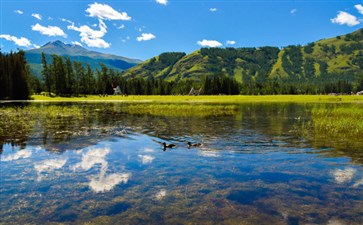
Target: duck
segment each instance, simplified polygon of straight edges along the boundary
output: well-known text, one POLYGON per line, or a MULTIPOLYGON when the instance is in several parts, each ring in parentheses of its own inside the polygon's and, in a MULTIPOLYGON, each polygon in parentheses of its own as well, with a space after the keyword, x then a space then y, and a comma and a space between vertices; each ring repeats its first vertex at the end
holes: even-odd
POLYGON ((188 143, 188 148, 193 147, 198 147, 202 146, 202 143, 194 143, 188 142, 187 145, 188 143))
POLYGON ((167 148, 173 148, 177 146, 174 144, 166 144, 164 141, 163 144, 164 149, 167 148))
POLYGON ((173 148, 177 146, 174 144, 166 144, 164 141, 163 143, 163 151, 166 151, 167 148, 173 148))

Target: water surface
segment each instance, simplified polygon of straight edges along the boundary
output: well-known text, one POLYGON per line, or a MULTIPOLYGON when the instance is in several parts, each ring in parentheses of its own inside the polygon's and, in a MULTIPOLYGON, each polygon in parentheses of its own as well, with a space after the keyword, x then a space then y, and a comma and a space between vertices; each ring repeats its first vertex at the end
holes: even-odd
MULTIPOLYGON (((281 104, 242 104, 234 115, 222 116, 171 116, 131 115, 122 112, 123 103, 55 105, 63 110, 74 106, 83 112, 82 116, 29 117, 27 124, 15 124, 6 128, 10 132, 1 136, 0 224, 84 224, 192 224, 363 224, 363 171, 361 155, 345 153, 346 144, 340 145, 338 140, 332 140, 332 144, 313 142, 295 135, 291 131, 296 123, 302 120, 309 120, 309 111, 313 105, 281 104), (177 148, 163 150, 161 142, 176 143, 177 148), (204 143, 202 147, 187 148, 187 141, 204 143), (338 149, 341 154, 334 154, 338 149)), ((31 107, 48 108, 55 104, 36 104, 31 107)), ((363 146, 356 142, 354 146, 363 146)))

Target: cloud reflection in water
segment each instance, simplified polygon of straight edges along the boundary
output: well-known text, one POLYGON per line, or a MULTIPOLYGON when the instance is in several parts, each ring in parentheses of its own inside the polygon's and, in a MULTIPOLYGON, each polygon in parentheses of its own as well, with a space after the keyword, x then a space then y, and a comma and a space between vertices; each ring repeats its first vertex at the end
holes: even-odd
POLYGON ((67 159, 48 159, 50 160, 45 160, 41 162, 35 164, 34 167, 38 174, 38 176, 37 180, 40 181, 42 180, 42 173, 48 173, 58 169, 60 169, 64 166, 67 161, 67 159))
POLYGON ((2 157, 1 161, 7 162, 8 161, 13 161, 15 160, 29 158, 32 154, 33 153, 29 150, 25 149, 26 150, 20 150, 18 151, 14 154, 9 155, 2 157))
POLYGON ((108 163, 105 158, 111 152, 110 148, 95 148, 91 149, 82 155, 82 161, 76 164, 73 168, 75 170, 82 170, 86 171, 90 169, 97 164, 101 164, 100 173, 96 176, 91 178, 89 183, 89 187, 96 193, 101 192, 106 192, 112 190, 117 184, 122 183, 127 183, 131 175, 130 173, 114 173, 106 176, 106 172, 108 169, 108 163))
POLYGON ((336 183, 341 184, 346 182, 350 182, 353 178, 354 174, 356 173, 356 169, 352 168, 348 168, 344 169, 337 169, 333 171, 333 175, 336 182, 336 183))
POLYGON ((150 164, 155 158, 155 157, 148 155, 138 155, 138 156, 141 161, 141 163, 145 165, 146 164, 150 164))
POLYGON ((167 191, 165 189, 161 189, 155 196, 155 199, 157 200, 161 200, 166 197, 167 191))

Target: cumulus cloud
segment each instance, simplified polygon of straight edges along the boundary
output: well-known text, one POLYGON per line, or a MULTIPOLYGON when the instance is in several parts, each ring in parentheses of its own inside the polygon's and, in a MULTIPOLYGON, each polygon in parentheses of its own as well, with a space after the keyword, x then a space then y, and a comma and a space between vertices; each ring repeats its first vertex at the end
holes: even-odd
POLYGON ((158 4, 167 5, 168 4, 168 0, 156 0, 156 1, 158 4))
POLYGON ((217 10, 217 8, 210 8, 209 11, 214 12, 218 11, 217 10))
POLYGON ((13 11, 17 14, 22 15, 23 13, 23 11, 19 10, 17 10, 13 11))
POLYGON ((356 169, 351 168, 347 168, 342 170, 341 169, 337 169, 333 171, 333 175, 336 182, 336 183, 341 184, 346 182, 350 182, 351 181, 353 177, 356 172, 356 169))
POLYGON ((25 149, 26 150, 22 150, 18 151, 14 154, 8 155, 1 158, 1 161, 13 161, 15 160, 29 158, 32 154, 33 153, 29 150, 25 149))
POLYGON ((30 41, 26 38, 25 37, 17 38, 17 37, 6 34, 2 34, 1 33, 0 38, 6 39, 5 40, 14 42, 17 46, 24 47, 31 47, 32 45, 30 41))
POLYGON ((32 14, 31 15, 31 16, 39 20, 42 20, 42 16, 40 14, 34 13, 32 14))
POLYGON ((212 47, 210 48, 217 47, 221 47, 222 45, 221 43, 215 40, 207 40, 203 39, 205 40, 199 41, 198 40, 197 44, 203 47, 212 47))
POLYGON ((46 26, 48 27, 43 26, 38 23, 35 25, 31 26, 31 27, 33 31, 37 31, 44 35, 51 36, 61 36, 65 38, 67 37, 67 36, 62 29, 56 26, 46 26))
POLYGON ((227 40, 226 44, 229 45, 235 45, 236 43, 236 41, 232 40, 227 40))
POLYGON ((74 45, 77 45, 82 47, 84 46, 80 43, 76 41, 72 41, 74 42, 70 42, 74 45))
POLYGON ((357 4, 356 6, 355 4, 355 8, 359 11, 358 12, 363 15, 363 6, 361 4, 357 4))
POLYGON ((142 33, 141 36, 137 37, 137 41, 141 42, 142 41, 146 41, 156 38, 156 36, 150 33, 142 33))
POLYGON ((357 18, 357 17, 346 12, 340 11, 339 11, 336 17, 332 19, 331 20, 332 23, 334 23, 342 25, 354 26, 360 24, 360 23, 357 18))
POLYGON ((67 27, 69 30, 73 30, 79 32, 80 32, 81 42, 86 44, 89 47, 104 48, 108 48, 111 44, 102 39, 102 38, 107 32, 107 27, 104 22, 100 19, 99 20, 99 30, 95 30, 86 25, 83 25, 79 27, 76 27, 73 22, 67 27))
POLYGON ((117 11, 110 6, 106 4, 92 3, 94 4, 90 4, 88 9, 86 9, 86 12, 90 14, 88 16, 92 17, 96 17, 100 19, 111 20, 131 20, 131 17, 126 14, 128 13, 124 12, 121 12, 121 13, 117 11))

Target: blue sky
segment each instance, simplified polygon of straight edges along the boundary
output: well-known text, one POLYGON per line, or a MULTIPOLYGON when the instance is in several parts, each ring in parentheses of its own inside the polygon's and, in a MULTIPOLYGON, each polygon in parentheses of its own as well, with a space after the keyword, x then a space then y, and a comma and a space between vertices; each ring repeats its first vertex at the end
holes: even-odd
POLYGON ((79 44, 91 50, 145 60, 166 51, 179 51, 190 53, 202 47, 246 47, 271 46, 283 47, 292 44, 304 44, 318 40, 348 33, 363 27, 363 1, 353 1, 339 0, 331 1, 317 0, 218 0, 123 0, 104 1, 70 0, 39 1, 29 0, 0 0, 1 7, 0 34, 1 50, 7 52, 11 50, 36 48, 50 41, 60 40, 66 43, 79 44))

